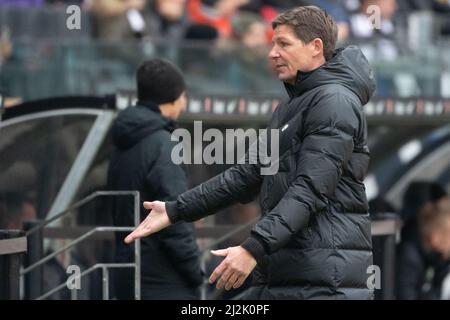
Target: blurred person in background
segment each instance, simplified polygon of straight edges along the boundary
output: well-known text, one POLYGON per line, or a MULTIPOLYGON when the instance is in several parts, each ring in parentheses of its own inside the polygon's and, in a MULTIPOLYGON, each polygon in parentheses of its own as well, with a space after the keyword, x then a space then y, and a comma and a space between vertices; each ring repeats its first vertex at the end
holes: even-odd
POLYGON ((245 5, 250 3, 250 0, 188 0, 188 13, 193 23, 209 25, 216 29, 221 37, 230 38, 233 30, 232 25, 232 19, 239 11, 239 9, 245 5))
POLYGON ((450 36, 450 1, 448 0, 432 0, 432 4, 433 8, 434 11, 440 14, 439 18, 441 19, 440 32, 443 36, 450 36))
POLYGON ((151 38, 164 39, 168 41, 172 41, 177 42, 183 38, 190 23, 186 11, 186 0, 152 0, 150 4, 150 16, 148 20, 151 38))
MULTIPOLYGON (((32 221, 37 219, 37 213, 33 201, 25 195, 17 192, 4 192, 0 194, 0 229, 8 229, 23 230, 25 221, 26 222, 32 221)), ((67 280, 67 274, 65 269, 62 264, 58 259, 58 257, 54 257, 44 264, 43 271, 43 293, 47 292, 59 285, 63 283, 67 280)), ((65 288, 47 297, 51 300, 70 299, 70 294, 69 289, 65 288)), ((48 250, 44 253, 44 256, 51 254, 54 251, 48 250)))
POLYGON ((435 267, 427 268, 425 275, 425 284, 421 287, 426 294, 427 299, 450 299, 449 292, 449 287, 445 288, 445 280, 449 279, 450 273, 450 202, 448 198, 434 203, 428 204, 423 208, 419 214, 420 231, 424 250, 430 254, 436 254, 439 260, 439 264, 435 267))
MULTIPOLYGON (((428 220, 430 216, 430 210, 432 211, 439 207, 444 207, 449 205, 449 198, 445 191, 439 184, 428 182, 416 181, 409 185, 403 197, 403 205, 401 216, 403 223, 401 234, 401 240, 397 248, 396 295, 397 299, 413 300, 418 299, 436 298, 436 284, 431 289, 430 284, 437 281, 432 278, 438 279, 448 269, 448 259, 443 255, 437 251, 439 245, 436 245, 436 238, 442 239, 442 232, 438 231, 439 236, 431 235, 428 227, 425 227, 426 233, 425 238, 422 230, 423 222, 428 220), (422 214, 423 210, 427 213, 422 214)), ((429 220, 434 221, 433 217, 429 220)))
POLYGON ((44 0, 0 0, 0 6, 7 6, 26 7, 39 7, 44 6, 46 1, 44 0))
POLYGON ((349 17, 347 12, 341 0, 336 1, 326 0, 314 0, 310 3, 317 6, 327 11, 336 21, 338 28, 338 44, 343 42, 349 38, 350 32, 349 17))
POLYGON ((220 38, 213 52, 213 56, 227 63, 228 66, 225 72, 227 77, 236 89, 251 92, 255 92, 265 87, 268 92, 271 88, 279 86, 274 78, 271 82, 267 79, 272 79, 270 65, 267 61, 267 57, 269 50, 268 27, 260 15, 252 12, 243 11, 232 18, 233 37, 229 39, 220 38))
POLYGON ((94 33, 97 38, 104 40, 114 40, 118 41, 123 40, 138 39, 150 35, 150 31, 147 25, 148 16, 149 14, 147 8, 148 4, 148 0, 91 0, 90 9, 93 14, 94 20, 94 33))
MULTIPOLYGON (((186 106, 186 90, 184 78, 179 70, 166 60, 154 59, 142 63, 137 72, 137 88, 138 100, 136 106, 130 107, 120 113, 113 124, 112 133, 115 150, 111 158, 108 171, 108 185, 111 190, 139 190, 141 199, 157 199, 174 200, 176 196, 187 189, 186 177, 182 168, 171 161, 171 152, 174 144, 171 140, 171 134, 175 128, 177 118, 186 106)), ((185 222, 180 222, 151 237, 143 239, 141 243, 141 285, 142 299, 200 299, 199 286, 204 278, 199 259, 200 254, 191 225, 185 222)), ((116 226, 134 226, 134 200, 130 197, 120 197, 113 200, 113 221, 116 226)), ((116 271, 114 278, 116 297, 120 299, 133 299, 134 279, 132 270, 126 269, 116 271)), ((130 263, 134 261, 134 249, 123 242, 124 233, 116 233, 116 262, 130 263)), ((142 207, 141 218, 146 217, 146 212, 142 207)))
POLYGON ((23 230, 23 223, 27 221, 35 220, 37 216, 36 210, 31 200, 24 196, 18 193, 12 192, 6 193, 0 193, 0 229, 8 229, 23 230))
POLYGON ((394 19, 398 6, 396 0, 360 0, 359 11, 351 15, 349 19, 350 25, 350 34, 351 38, 357 41, 363 42, 362 49, 369 60, 373 60, 375 57, 386 60, 391 61, 395 60, 399 54, 399 47, 396 41, 396 37, 401 30, 394 19), (374 19, 374 11, 369 10, 372 5, 379 9, 380 16, 380 25, 375 25, 376 19, 374 19))

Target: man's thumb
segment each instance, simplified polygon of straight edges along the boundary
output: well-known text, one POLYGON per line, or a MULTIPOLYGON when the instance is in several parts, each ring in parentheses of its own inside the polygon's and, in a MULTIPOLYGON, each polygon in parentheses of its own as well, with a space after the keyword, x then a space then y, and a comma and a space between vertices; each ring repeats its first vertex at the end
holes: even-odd
POLYGON ((220 250, 211 250, 211 253, 216 256, 227 256, 228 252, 228 249, 222 249, 220 250))
POLYGON ((147 209, 153 209, 153 202, 144 202, 143 205, 144 208, 147 209))

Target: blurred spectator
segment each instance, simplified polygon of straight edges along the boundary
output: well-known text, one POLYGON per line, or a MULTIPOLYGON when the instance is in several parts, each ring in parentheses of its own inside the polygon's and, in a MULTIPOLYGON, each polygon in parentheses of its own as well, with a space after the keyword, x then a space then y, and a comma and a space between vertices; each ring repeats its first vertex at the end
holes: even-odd
POLYGON ((155 38, 166 39, 174 42, 180 40, 185 34, 189 22, 186 12, 186 0, 92 0, 90 8, 94 15, 94 20, 97 37, 107 40, 122 40, 148 38, 155 38))
POLYGON ((426 204, 419 214, 419 227, 421 236, 424 244, 424 248, 429 251, 433 251, 439 254, 441 258, 446 260, 450 259, 450 202, 448 198, 444 198, 434 203, 426 204))
POLYGON ((268 27, 262 20, 260 16, 249 12, 242 12, 233 19, 232 23, 234 39, 238 41, 243 44, 246 48, 251 49, 258 49, 263 48, 269 44, 271 39, 268 38, 268 32, 267 34, 268 27))
POLYGON ((186 12, 186 0, 154 0, 151 6, 152 8, 148 22, 151 36, 155 38, 160 38, 172 41, 178 41, 185 35, 189 21, 188 20, 186 12))
POLYGON ((231 38, 220 38, 215 48, 212 53, 213 57, 227 65, 227 69, 221 71, 222 75, 233 85, 235 90, 239 90, 247 92, 254 92, 258 90, 270 90, 270 86, 277 80, 270 81, 271 70, 267 58, 269 51, 268 27, 262 19, 260 15, 250 12, 241 12, 233 17, 232 22, 233 33, 231 38))
POLYGON ((35 208, 31 201, 26 197, 18 193, 9 192, 0 194, 0 229, 11 229, 22 230, 24 221, 29 221, 37 218, 37 216, 35 208))
POLYGON ((441 15, 442 23, 440 27, 440 31, 442 35, 449 36, 450 36, 450 1, 448 0, 433 0, 432 3, 434 11, 440 14, 441 15))
POLYGON ((428 253, 436 256, 439 262, 436 267, 428 268, 426 275, 430 274, 428 280, 427 277, 425 283, 421 288, 426 294, 426 298, 431 299, 450 299, 448 295, 448 288, 443 288, 445 279, 450 276, 450 202, 448 198, 431 204, 426 205, 419 214, 419 220, 421 237, 424 250, 428 253), (443 292, 444 289, 447 293, 443 292))
POLYGON ((399 53, 399 49, 395 39, 396 32, 399 32, 398 27, 393 20, 397 9, 397 0, 362 0, 358 12, 350 16, 350 31, 351 37, 359 41, 364 42, 361 47, 368 59, 372 61, 375 57, 386 60, 391 61, 397 58, 399 53), (377 20, 375 17, 376 11, 370 11, 371 6, 375 6, 379 9, 380 17, 380 24, 376 25, 377 20))
POLYGON ((208 25, 197 24, 193 24, 188 27, 185 34, 185 39, 189 41, 212 41, 217 39, 219 35, 218 36, 218 32, 215 28, 208 25))
POLYGON ((261 0, 264 4, 272 6, 280 10, 280 11, 284 11, 298 6, 306 5, 310 5, 312 1, 300 0, 261 0))
POLYGON ((83 7, 86 5, 88 5, 91 0, 46 0, 46 3, 53 6, 62 6, 77 5, 83 7))
POLYGON ((311 2, 316 6, 320 7, 329 13, 335 20, 337 24, 338 28, 338 42, 345 41, 349 37, 350 33, 349 17, 347 12, 344 6, 340 0, 336 1, 326 0, 315 0, 311 2))
MULTIPOLYGON (((449 205, 449 198, 442 187, 435 183, 423 182, 413 182, 406 191, 403 200, 403 207, 401 215, 404 224, 401 233, 401 241, 397 249, 397 259, 396 290, 398 299, 437 299, 439 295, 439 285, 444 274, 447 274, 449 262, 437 250, 439 247, 430 246, 429 238, 430 234, 424 237, 422 235, 419 222, 423 223, 423 217, 427 218, 426 220, 434 221, 434 219, 429 219, 431 210, 435 212, 430 215, 435 214, 439 216, 437 208, 449 205)), ((442 239, 441 234, 437 238, 442 239)), ((430 228, 427 227, 428 233, 430 228)))
MULTIPOLYGON (((34 205, 29 198, 19 193, 10 192, 0 194, 0 229, 10 229, 23 230, 23 223, 29 221, 37 219, 37 213, 34 205)), ((55 256, 44 264, 43 273, 43 292, 47 292, 64 282, 67 278, 67 274, 65 269, 55 256)), ((65 288, 53 294, 48 299, 52 300, 57 299, 69 299, 71 293, 65 288)), ((44 255, 48 255, 52 253, 52 251, 46 251, 44 255)))
POLYGON ((11 56, 13 48, 12 43, 10 37, 10 33, 9 28, 6 26, 0 29, 0 68, 7 59, 11 56))
POLYGON ((250 0, 188 0, 188 13, 193 23, 210 25, 217 29, 221 37, 222 36, 228 38, 232 36, 232 17, 237 14, 239 9, 244 5, 249 4, 250 0))
POLYGON ((95 35, 99 38, 106 40, 126 40, 136 38, 141 38, 144 36, 149 35, 149 29, 146 22, 148 18, 148 13, 146 10, 148 4, 148 0, 92 0, 91 6, 91 10, 94 16, 95 35))
POLYGON ((45 0, 0 0, 0 6, 5 6, 5 5, 9 6, 26 7, 37 7, 41 6, 45 4, 45 0))

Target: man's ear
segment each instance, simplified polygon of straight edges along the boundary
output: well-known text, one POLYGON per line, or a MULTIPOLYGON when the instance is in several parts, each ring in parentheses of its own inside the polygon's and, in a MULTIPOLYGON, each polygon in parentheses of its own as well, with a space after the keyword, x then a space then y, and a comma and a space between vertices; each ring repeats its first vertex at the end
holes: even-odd
POLYGON ((318 57, 316 56, 324 55, 323 48, 323 42, 320 38, 316 38, 311 41, 311 42, 313 53, 313 57, 318 57))

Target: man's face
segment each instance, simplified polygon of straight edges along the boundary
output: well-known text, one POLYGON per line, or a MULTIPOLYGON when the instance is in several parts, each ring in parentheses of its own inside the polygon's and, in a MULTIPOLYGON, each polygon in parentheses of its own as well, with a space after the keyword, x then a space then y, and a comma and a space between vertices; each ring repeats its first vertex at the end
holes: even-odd
POLYGON ((187 105, 187 99, 186 92, 183 92, 179 98, 173 103, 173 114, 172 119, 178 119, 181 113, 181 112, 185 110, 187 105))
POLYGON ((280 25, 275 28, 272 40, 273 46, 269 54, 269 58, 272 66, 279 80, 292 84, 295 84, 296 77, 298 71, 307 72, 313 70, 314 46, 313 42, 305 44, 296 36, 292 27, 288 25, 280 25))
POLYGON ((445 221, 432 235, 432 244, 433 248, 441 254, 442 258, 446 259, 450 259, 450 217, 445 220, 445 221))

